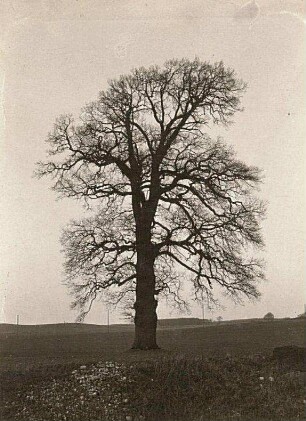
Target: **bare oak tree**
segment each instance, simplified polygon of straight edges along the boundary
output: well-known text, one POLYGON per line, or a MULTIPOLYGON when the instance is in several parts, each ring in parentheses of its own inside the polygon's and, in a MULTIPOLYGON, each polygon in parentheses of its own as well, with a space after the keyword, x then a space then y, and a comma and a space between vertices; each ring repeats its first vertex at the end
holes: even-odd
POLYGON ((157 303, 156 297, 161 293, 173 293, 175 297, 180 278, 189 279, 193 282, 196 294, 213 298, 212 291, 214 284, 221 286, 232 296, 258 297, 257 282, 264 277, 260 262, 250 256, 247 245, 262 246, 259 223, 264 211, 262 203, 252 196, 252 192, 260 180, 260 171, 237 160, 233 151, 219 139, 213 141, 206 133, 209 124, 228 124, 236 111, 240 110, 240 98, 246 85, 235 77, 234 72, 220 63, 212 65, 197 59, 170 60, 162 67, 141 68, 110 82, 108 90, 99 94, 98 100, 85 107, 76 125, 71 116, 63 116, 58 119, 49 138, 51 161, 39 164, 38 176, 51 175, 54 181, 54 189, 63 196, 83 199, 97 210, 95 215, 80 221, 73 221, 64 233, 62 241, 66 255, 67 280, 75 296, 74 305, 79 307, 83 316, 88 311, 94 299, 104 290, 118 288, 119 298, 135 293, 135 334, 134 349, 156 349, 157 303))

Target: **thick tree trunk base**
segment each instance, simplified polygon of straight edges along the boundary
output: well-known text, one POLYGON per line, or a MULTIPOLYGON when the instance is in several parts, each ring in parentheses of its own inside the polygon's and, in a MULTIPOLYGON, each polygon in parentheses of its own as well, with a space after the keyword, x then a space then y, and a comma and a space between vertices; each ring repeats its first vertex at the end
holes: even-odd
POLYGON ((135 303, 135 308, 136 312, 135 317, 135 334, 134 343, 132 349, 146 350, 159 349, 157 342, 156 334, 157 326, 157 316, 156 312, 157 302, 154 297, 149 300, 144 301, 139 304, 135 303))
POLYGON ((150 225, 141 227, 139 235, 139 241, 142 246, 137 250, 137 268, 136 291, 136 300, 134 305, 135 313, 135 337, 132 349, 143 350, 148 350, 159 349, 156 339, 157 321, 157 315, 156 310, 158 302, 155 298, 155 285, 154 262, 154 258, 153 247, 150 241, 148 234, 150 234, 150 225))
POLYGON ((151 327, 145 326, 137 326, 136 324, 135 329, 135 337, 132 349, 144 350, 148 350, 159 349, 159 346, 157 345, 156 336, 156 326, 149 326, 151 327))

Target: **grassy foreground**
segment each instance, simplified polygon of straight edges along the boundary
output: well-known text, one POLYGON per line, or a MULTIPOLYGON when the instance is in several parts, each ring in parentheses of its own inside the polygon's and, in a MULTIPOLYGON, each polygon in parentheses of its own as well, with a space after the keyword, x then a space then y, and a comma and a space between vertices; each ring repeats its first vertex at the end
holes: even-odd
POLYGON ((222 325, 208 328, 170 330, 159 333, 160 341, 165 349, 154 351, 127 351, 132 332, 111 334, 73 335, 23 335, 2 337, 1 349, 2 363, 0 372, 1 396, 1 420, 72 421, 76 420, 125 421, 201 421, 304 420, 304 373, 298 367, 282 366, 271 358, 272 346, 291 344, 304 345, 304 322, 286 321, 278 324, 252 324, 241 326, 222 325))
POLYGON ((294 420, 303 419, 304 404, 303 389, 303 379, 299 372, 284 371, 263 357, 228 357, 220 359, 198 357, 186 358, 159 357, 156 361, 150 360, 133 363, 100 362, 77 367, 69 366, 45 367, 24 374, 22 383, 7 374, 7 393, 2 405, 2 420, 99 420, 130 421, 195 420, 199 421, 210 420, 294 420))

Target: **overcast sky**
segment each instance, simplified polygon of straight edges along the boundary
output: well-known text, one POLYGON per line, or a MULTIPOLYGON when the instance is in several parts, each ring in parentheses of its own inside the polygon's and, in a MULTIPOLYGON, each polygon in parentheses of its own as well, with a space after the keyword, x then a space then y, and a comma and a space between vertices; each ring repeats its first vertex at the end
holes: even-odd
MULTIPOLYGON (((70 219, 80 214, 81 205, 68 199, 58 202, 48 180, 38 181, 32 177, 36 162, 45 158, 46 147, 44 140, 56 117, 62 113, 78 114, 82 106, 96 98, 99 90, 106 88, 108 79, 128 72, 134 67, 161 64, 169 58, 195 57, 212 62, 223 60, 226 66, 232 67, 249 86, 243 100, 244 112, 235 116, 235 124, 226 130, 221 128, 214 131, 234 146, 240 158, 249 164, 261 167, 266 177, 259 196, 268 202, 268 213, 263 225, 267 281, 259 287, 263 295, 259 302, 237 306, 221 297, 225 308, 214 313, 207 313, 207 318, 222 315, 225 319, 259 317, 272 310, 276 317, 299 315, 304 309, 305 295, 305 145, 306 134, 305 106, 305 20, 302 0, 259 0, 246 3, 240 0, 132 1, 8 0, 0 4, 0 75, 3 98, 0 107, 1 165, 1 227, 0 242, 1 322, 14 323, 18 313, 23 324, 74 321, 76 315, 69 308, 70 298, 61 282, 63 278, 59 238, 62 230, 70 219)), ((85 321, 93 323, 106 323, 106 309, 98 302, 85 321)), ((164 305, 159 305, 159 317, 178 315, 164 305)), ((192 315, 201 317, 201 307, 192 305, 192 315)), ((111 321, 120 322, 120 313, 115 311, 111 315, 111 321)))

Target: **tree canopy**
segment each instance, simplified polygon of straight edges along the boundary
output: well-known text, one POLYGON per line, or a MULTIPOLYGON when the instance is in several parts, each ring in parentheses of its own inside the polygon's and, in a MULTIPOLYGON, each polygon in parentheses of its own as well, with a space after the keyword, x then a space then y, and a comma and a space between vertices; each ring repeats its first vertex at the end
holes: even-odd
POLYGON ((248 246, 262 247, 263 243, 259 224, 264 212, 264 204, 252 195, 261 180, 259 169, 241 162, 230 147, 221 139, 212 140, 207 133, 211 124, 229 124, 235 112, 240 111, 240 99, 246 85, 237 78, 233 70, 224 68, 223 63, 211 64, 196 59, 192 60, 169 60, 163 67, 155 66, 133 70, 130 74, 109 82, 109 88, 99 94, 99 98, 84 108, 77 122, 69 115, 59 117, 48 138, 50 160, 39 164, 38 176, 50 175, 54 181, 53 187, 61 196, 82 199, 93 210, 88 218, 70 223, 62 238, 66 259, 67 281, 75 296, 74 304, 85 314, 93 301, 102 291, 111 290, 119 299, 138 290, 136 284, 153 284, 152 294, 171 294, 179 301, 178 289, 182 279, 191 281, 197 294, 213 300, 212 288, 217 284, 232 296, 258 297, 257 282, 264 278, 261 262, 251 256, 248 246), (140 270, 146 266, 141 277, 148 280, 140 281, 140 270))

